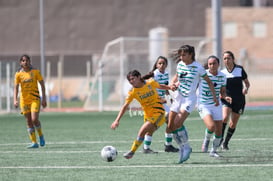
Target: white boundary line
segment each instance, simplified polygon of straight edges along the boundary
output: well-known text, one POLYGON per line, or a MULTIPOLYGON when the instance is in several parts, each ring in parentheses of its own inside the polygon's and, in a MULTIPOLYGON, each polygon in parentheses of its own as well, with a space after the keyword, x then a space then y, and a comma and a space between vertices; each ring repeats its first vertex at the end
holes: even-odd
POLYGON ((186 168, 218 168, 223 167, 221 168, 228 167, 273 167, 273 164, 214 164, 216 165, 201 164, 195 165, 197 164, 178 164, 174 165, 125 165, 121 166, 117 165, 107 166, 6 166, 0 167, 0 169, 110 169, 117 168, 121 169, 140 168, 177 168, 181 167, 186 168))
MULTIPOLYGON (((46 144, 51 145, 51 144, 58 145, 65 145, 82 144, 109 144, 126 143, 130 143, 133 141, 131 140, 125 140, 123 141, 119 140, 117 141, 76 141, 58 142, 46 142, 46 144)), ((238 138, 236 139, 236 138, 231 140, 236 141, 273 141, 273 138, 238 138)), ((22 145, 26 145, 30 143, 0 143, 0 146, 11 146, 22 145)), ((204 140, 202 139, 191 139, 188 141, 193 142, 201 142, 204 140)), ((163 141, 152 141, 155 143, 163 143, 163 141)))

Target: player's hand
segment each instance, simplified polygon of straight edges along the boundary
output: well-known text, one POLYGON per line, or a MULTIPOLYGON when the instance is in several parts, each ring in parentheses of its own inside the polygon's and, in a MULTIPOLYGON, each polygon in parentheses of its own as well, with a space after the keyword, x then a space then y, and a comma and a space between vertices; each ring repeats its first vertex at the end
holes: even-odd
POLYGON ((119 125, 119 122, 118 121, 114 121, 111 126, 111 129, 115 130, 119 125))
POLYGON ((227 102, 231 104, 232 102, 232 98, 228 96, 226 96, 225 99, 227 102))
POLYGON ((45 99, 44 100, 43 98, 42 103, 43 108, 45 108, 47 105, 47 103, 45 99))
POLYGON ((213 105, 218 106, 219 104, 219 100, 217 99, 214 100, 215 104, 213 105))
POLYGON ((14 107, 17 108, 18 108, 18 104, 19 105, 18 101, 14 101, 14 107))

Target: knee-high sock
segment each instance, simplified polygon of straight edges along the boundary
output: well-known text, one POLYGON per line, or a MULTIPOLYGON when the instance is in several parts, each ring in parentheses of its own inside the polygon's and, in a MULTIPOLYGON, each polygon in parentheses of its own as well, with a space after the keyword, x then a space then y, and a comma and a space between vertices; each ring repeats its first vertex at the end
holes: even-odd
POLYGON ((213 135, 213 132, 212 132, 207 129, 205 131, 205 137, 204 141, 208 141, 207 140, 209 141, 210 140, 212 135, 213 135))
POLYGON ((135 139, 132 145, 131 150, 133 152, 135 152, 142 143, 144 139, 144 138, 137 137, 136 141, 135 139))
POLYGON ((214 135, 213 143, 212 147, 212 151, 215 152, 216 152, 217 148, 220 146, 221 140, 221 138, 223 137, 214 135))
POLYGON ((227 133, 227 135, 226 136, 223 144, 226 145, 228 145, 229 142, 234 133, 236 128, 234 128, 234 129, 229 127, 227 133))
POLYGON ((26 129, 28 130, 29 137, 32 143, 37 143, 36 137, 35 130, 34 128, 30 128, 26 129))
POLYGON ((222 144, 224 137, 226 127, 227 123, 223 123, 222 128, 222 137, 220 143, 221 144, 222 144))
POLYGON ((165 145, 172 145, 172 141, 173 135, 172 133, 165 133, 165 145))
POLYGON ((41 124, 39 126, 35 126, 35 128, 39 136, 42 136, 43 135, 42 131, 41 124))
POLYGON ((189 146, 188 138, 188 134, 185 126, 183 125, 181 128, 177 129, 174 133, 174 138, 176 141, 178 145, 183 146, 189 146))
POLYGON ((224 138, 224 135, 227 123, 223 123, 222 128, 222 138, 224 138))
POLYGON ((152 141, 152 136, 148 135, 145 135, 144 140, 144 149, 149 149, 152 141))

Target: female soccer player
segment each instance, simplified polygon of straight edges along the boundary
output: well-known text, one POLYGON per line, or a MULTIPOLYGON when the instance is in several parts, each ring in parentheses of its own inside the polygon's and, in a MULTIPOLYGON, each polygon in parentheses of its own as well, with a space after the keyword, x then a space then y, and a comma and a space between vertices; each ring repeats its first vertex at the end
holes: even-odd
POLYGON ((195 60, 195 51, 193 46, 188 45, 184 45, 179 48, 176 56, 181 61, 179 61, 176 69, 176 73, 171 82, 171 85, 178 86, 178 94, 175 98, 171 106, 169 115, 168 128, 167 132, 169 133, 173 131, 174 135, 174 138, 180 147, 179 152, 179 159, 178 163, 182 163, 189 159, 192 149, 189 144, 187 131, 183 125, 186 119, 190 113, 194 110, 196 103, 197 96, 196 95, 196 90, 200 79, 204 79, 208 84, 210 90, 213 97, 213 101, 217 107, 219 104, 218 100, 217 100, 213 84, 209 78, 203 66, 196 61, 195 60))
MULTIPOLYGON (((166 57, 162 56, 159 56, 156 61, 151 72, 143 77, 145 79, 151 78, 151 77, 155 80, 160 84, 168 85, 169 83, 169 74, 167 70, 166 69, 168 65, 168 61, 166 57)), ((172 145, 172 141, 173 135, 172 133, 166 133, 165 131, 165 152, 177 152, 180 150, 172 145)), ((167 124, 168 114, 170 109, 168 105, 167 104, 166 95, 169 95, 169 92, 167 90, 161 89, 157 89, 157 91, 159 95, 164 103, 164 108, 166 112, 166 122, 167 124)), ((152 135, 146 134, 145 137, 144 142, 144 146, 143 153, 156 153, 158 152, 154 152, 150 147, 152 140, 152 135)))
POLYGON ((124 158, 128 159, 132 158, 135 152, 142 143, 144 139, 146 133, 153 134, 165 121, 165 111, 163 105, 159 96, 156 89, 157 88, 169 90, 171 87, 167 85, 162 85, 152 79, 146 81, 142 78, 140 73, 136 70, 132 70, 127 75, 127 79, 133 87, 129 92, 125 102, 115 120, 111 125, 111 129, 116 129, 119 125, 120 120, 124 114, 128 107, 131 102, 135 99, 140 103, 142 108, 144 112, 144 122, 140 129, 138 133, 137 138, 133 143, 130 151, 124 154, 124 158))
POLYGON ((226 91, 228 96, 230 96, 233 100, 231 104, 224 100, 222 100, 223 105, 224 103, 223 110, 223 122, 222 135, 224 139, 224 134, 227 123, 230 116, 229 128, 228 128, 226 136, 223 143, 222 144, 222 148, 223 150, 227 150, 229 149, 228 144, 231 138, 234 133, 239 119, 241 114, 243 114, 245 106, 245 96, 248 92, 250 85, 247 74, 242 66, 235 64, 235 59, 234 54, 230 51, 225 51, 223 54, 223 58, 225 67, 222 71, 226 76, 227 80, 226 91))
POLYGON ((33 68, 31 64, 30 58, 27 54, 20 57, 20 64, 21 68, 17 71, 15 75, 14 86, 14 106, 17 108, 19 104, 18 101, 18 96, 19 86, 21 86, 20 99, 20 104, 21 112, 24 116, 27 122, 27 128, 31 142, 33 142, 27 148, 38 148, 39 146, 37 142, 36 137, 35 130, 37 131, 39 136, 40 146, 45 146, 45 141, 41 126, 39 119, 40 106, 46 107, 47 106, 44 82, 39 70, 33 68), (39 94, 38 86, 38 82, 40 83, 42 94, 42 101, 39 94))
MULTIPOLYGON (((210 157, 220 157, 216 151, 220 144, 222 133, 222 105, 215 106, 214 100, 208 85, 204 79, 201 79, 199 83, 198 94, 198 111, 200 116, 203 120, 207 128, 205 131, 205 137, 202 146, 202 152, 207 152, 212 134, 214 133, 214 137, 211 151, 210 152, 210 157)), ((217 98, 220 102, 220 97, 231 103, 231 98, 226 96, 226 78, 223 73, 218 71, 220 61, 219 61, 218 57, 212 55, 208 57, 207 62, 208 69, 206 71, 208 76, 213 83, 217 98)))

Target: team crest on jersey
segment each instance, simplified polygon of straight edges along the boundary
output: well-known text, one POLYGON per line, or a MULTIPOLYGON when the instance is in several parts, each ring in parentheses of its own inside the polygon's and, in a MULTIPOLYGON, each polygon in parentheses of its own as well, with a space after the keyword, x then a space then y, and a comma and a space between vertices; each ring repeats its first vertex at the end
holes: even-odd
POLYGON ((182 72, 179 77, 181 78, 185 77, 188 73, 189 72, 182 72))
POLYGON ((217 83, 215 81, 214 86, 215 87, 217 87, 217 83))

